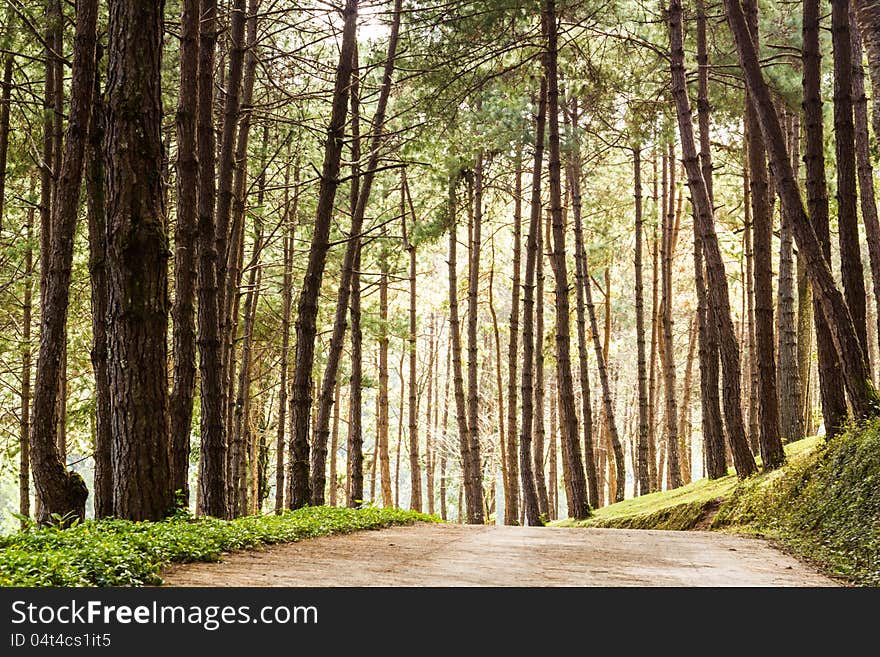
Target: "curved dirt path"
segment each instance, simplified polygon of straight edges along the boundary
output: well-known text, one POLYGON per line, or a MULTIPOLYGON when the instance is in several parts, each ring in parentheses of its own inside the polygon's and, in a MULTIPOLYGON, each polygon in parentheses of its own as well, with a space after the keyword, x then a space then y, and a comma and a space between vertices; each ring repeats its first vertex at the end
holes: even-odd
POLYGON ((758 539, 707 532, 557 528, 534 528, 419 524, 320 538, 227 555, 221 563, 175 565, 162 573, 167 585, 176 586, 833 586, 837 583, 758 539))

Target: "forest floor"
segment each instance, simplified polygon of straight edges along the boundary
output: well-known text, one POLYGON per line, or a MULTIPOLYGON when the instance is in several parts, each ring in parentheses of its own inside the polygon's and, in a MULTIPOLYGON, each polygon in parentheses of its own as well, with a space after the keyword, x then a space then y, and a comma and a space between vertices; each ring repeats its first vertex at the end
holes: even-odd
POLYGON ((838 582, 818 573, 800 561, 775 549, 767 540, 702 531, 681 531, 447 525, 421 524, 330 536, 225 555, 222 563, 177 564, 160 573, 168 586, 692 586, 836 586, 838 582))

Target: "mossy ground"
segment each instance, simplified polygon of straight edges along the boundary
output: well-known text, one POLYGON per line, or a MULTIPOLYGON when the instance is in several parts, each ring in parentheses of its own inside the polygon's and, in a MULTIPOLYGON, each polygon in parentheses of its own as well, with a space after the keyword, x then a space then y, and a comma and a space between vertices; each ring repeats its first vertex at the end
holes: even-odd
POLYGON ((217 561, 226 552, 362 529, 374 529, 419 521, 439 521, 436 517, 398 509, 309 507, 279 515, 251 516, 230 521, 211 519, 194 519, 184 514, 161 522, 134 522, 111 519, 84 522, 65 529, 53 528, 31 529, 0 537, 0 586, 136 586, 162 583, 158 573, 163 566, 173 563, 217 561))

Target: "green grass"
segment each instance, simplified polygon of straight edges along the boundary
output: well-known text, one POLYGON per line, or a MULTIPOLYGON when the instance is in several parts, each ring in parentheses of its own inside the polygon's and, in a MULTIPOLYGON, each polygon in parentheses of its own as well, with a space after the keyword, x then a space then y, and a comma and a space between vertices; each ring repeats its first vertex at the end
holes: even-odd
MULTIPOLYGON (((703 521, 709 521, 708 514, 717 509, 721 501, 729 497, 737 487, 738 481, 732 468, 726 476, 717 480, 701 479, 676 489, 649 494, 597 509, 590 518, 580 521, 568 519, 555 522, 552 526, 685 530, 692 529, 703 521)), ((797 460, 800 455, 811 452, 822 442, 821 438, 811 437, 789 444, 784 448, 790 460, 797 460)))
POLYGON ((161 583, 160 568, 172 563, 219 561, 223 552, 255 548, 266 545, 364 529, 374 529, 419 521, 438 522, 436 517, 399 509, 310 507, 279 515, 251 516, 230 521, 193 518, 183 515, 160 522, 135 522, 112 519, 86 521, 65 529, 53 528, 31 529, 0 537, 0 586, 137 586, 161 583))
POLYGON ((712 527, 740 532, 754 532, 776 539, 792 552, 815 563, 830 573, 847 579, 858 585, 880 586, 880 419, 855 427, 803 458, 768 476, 751 478, 741 483, 722 506, 712 522, 712 527))

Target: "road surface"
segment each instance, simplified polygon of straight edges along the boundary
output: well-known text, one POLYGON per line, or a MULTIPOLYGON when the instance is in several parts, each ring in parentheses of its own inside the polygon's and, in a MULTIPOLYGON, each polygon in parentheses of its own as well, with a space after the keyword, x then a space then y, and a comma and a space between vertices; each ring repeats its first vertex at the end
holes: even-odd
POLYGON ((835 586, 836 582, 759 539, 701 531, 681 532, 676 531, 445 525, 420 524, 331 536, 226 555, 221 563, 174 565, 161 574, 167 585, 180 586, 835 586))

